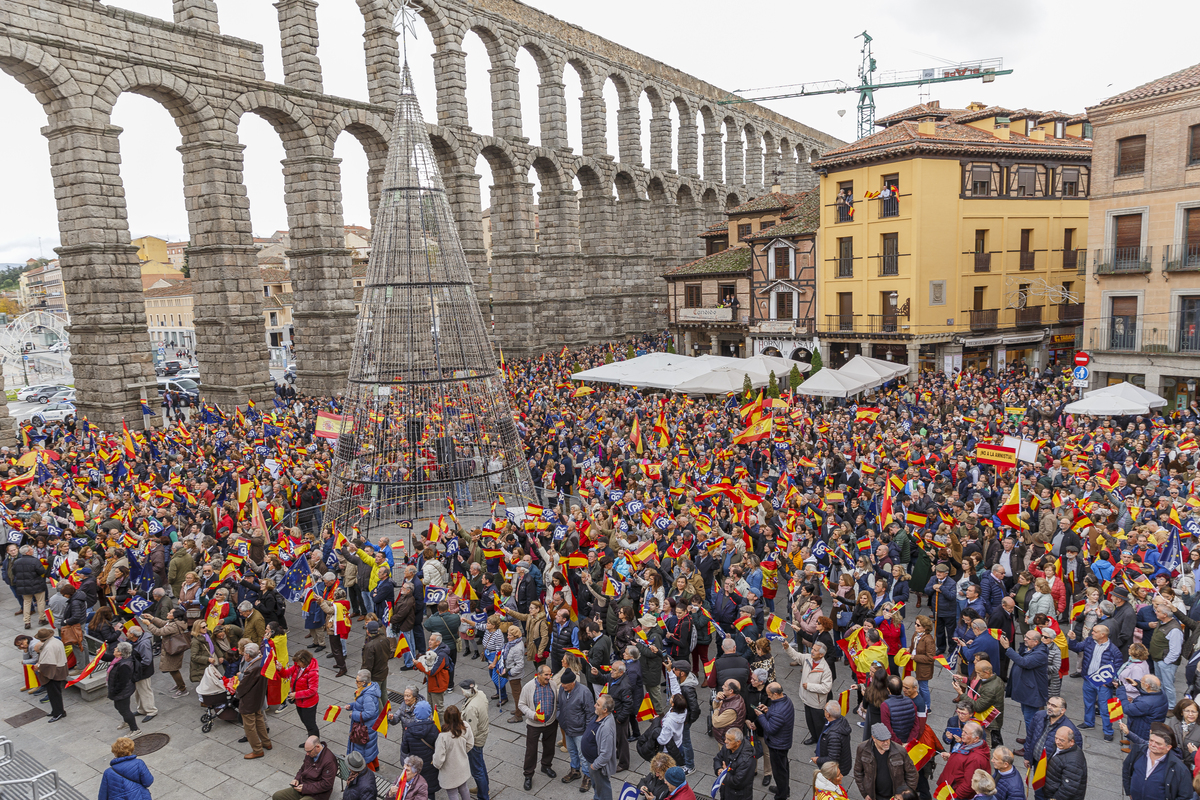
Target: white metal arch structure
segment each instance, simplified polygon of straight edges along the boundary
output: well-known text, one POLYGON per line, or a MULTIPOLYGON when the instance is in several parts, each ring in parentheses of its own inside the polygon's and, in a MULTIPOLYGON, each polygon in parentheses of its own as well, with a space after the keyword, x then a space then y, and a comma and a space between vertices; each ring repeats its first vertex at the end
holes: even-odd
POLYGON ((21 315, 7 326, 7 336, 0 338, 0 350, 9 355, 20 356, 24 351, 26 341, 41 344, 34 337, 47 331, 53 333, 56 341, 69 341, 65 328, 66 320, 46 311, 37 310, 21 315))

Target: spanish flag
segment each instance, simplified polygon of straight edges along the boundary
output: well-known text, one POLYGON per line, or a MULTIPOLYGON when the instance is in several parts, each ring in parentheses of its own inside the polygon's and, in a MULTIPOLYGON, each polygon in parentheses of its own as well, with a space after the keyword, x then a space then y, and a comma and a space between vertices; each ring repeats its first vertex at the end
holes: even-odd
POLYGON ((1110 721, 1116 723, 1125 717, 1120 699, 1114 697, 1107 700, 1107 707, 1110 721))
POLYGON ((773 417, 767 417, 751 425, 733 437, 733 444, 745 444, 764 439, 772 435, 773 429, 773 417))
MULTIPOLYGON (((1032 770, 1032 782, 1030 784, 1035 791, 1042 788, 1045 783, 1048 758, 1044 748, 1041 755, 1032 770)), ((1026 778, 1029 782, 1030 776, 1028 769, 1026 778)))
POLYGON ((390 702, 385 701, 379 716, 371 726, 376 732, 385 737, 387 736, 389 723, 388 718, 388 714, 390 710, 390 702))
POLYGON ((635 717, 639 721, 645 721, 653 719, 656 715, 655 709, 648 693, 646 692, 635 717))
POLYGON ((911 510, 906 512, 905 519, 908 524, 915 525, 919 527, 924 527, 927 522, 927 515, 911 510))
POLYGON ((839 705, 843 716, 848 716, 851 707, 850 690, 848 689, 841 692, 838 699, 839 705))
POLYGON ((978 712, 974 714, 974 718, 982 725, 986 727, 1000 715, 1000 711, 993 706, 989 706, 985 711, 978 712))
POLYGON ((68 687, 74 686, 88 677, 96 670, 101 660, 106 653, 107 649, 107 643, 102 643, 95 655, 79 675, 65 684, 68 687))
POLYGON ((703 671, 705 680, 705 684, 711 676, 716 659, 715 658, 703 664, 703 671))
POLYGON ((733 623, 733 625, 739 632, 743 631, 748 627, 753 624, 753 620, 748 616, 743 614, 736 619, 733 623))
POLYGON ((955 796, 955 791, 950 783, 942 781, 938 787, 934 795, 935 800, 954 800, 955 796))
POLYGON ((126 459, 133 461, 136 457, 136 453, 132 437, 125 421, 122 420, 124 454, 126 459))
POLYGON ((637 454, 641 455, 645 452, 638 419, 636 414, 631 425, 629 440, 631 445, 635 450, 637 454))
POLYGON ((393 658, 401 658, 404 654, 409 653, 411 649, 406 638, 402 633, 397 638, 397 642, 393 658))
POLYGON ((543 710, 541 703, 538 703, 535 708, 535 712, 534 717, 536 722, 545 722, 546 718, 545 712, 543 710))
POLYGON ((783 619, 773 614, 769 614, 766 619, 765 623, 766 631, 785 638, 785 623, 783 619))
POLYGON ((40 679, 35 666, 31 664, 23 664, 25 690, 30 691, 40 687, 40 679))
POLYGON ((908 745, 907 750, 909 757, 913 761, 915 768, 919 771, 926 765, 935 754, 933 749, 928 745, 919 741, 915 741, 910 745, 908 745))
POLYGON ((475 592, 464 574, 460 573, 454 585, 453 593, 460 598, 468 598, 472 600, 477 600, 478 598, 475 592))
POLYGON ((323 717, 324 721, 331 723, 335 721, 340 714, 342 709, 337 705, 330 705, 325 711, 323 717))
POLYGON ((867 420, 873 422, 875 421, 881 412, 882 409, 870 407, 861 407, 856 410, 856 421, 867 420))

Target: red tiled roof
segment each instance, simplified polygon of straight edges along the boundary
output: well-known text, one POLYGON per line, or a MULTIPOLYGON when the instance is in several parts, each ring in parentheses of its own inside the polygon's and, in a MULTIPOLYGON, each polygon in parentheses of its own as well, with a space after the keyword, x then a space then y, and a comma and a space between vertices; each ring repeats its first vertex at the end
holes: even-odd
POLYGON ((669 279, 679 277, 693 275, 733 274, 745 273, 750 269, 751 261, 751 247, 732 247, 685 264, 666 273, 662 276, 669 279))
POLYGON ((884 127, 902 121, 926 118, 945 119, 953 114, 956 109, 945 109, 940 107, 940 101, 931 101, 927 103, 921 103, 877 119, 875 121, 876 126, 884 127))
POLYGON ((827 167, 872 160, 891 159, 901 155, 983 155, 988 156, 1068 158, 1091 159, 1091 141, 1073 137, 1037 141, 1012 131, 1008 140, 998 139, 990 133, 955 121, 937 122, 934 134, 920 134, 918 122, 906 121, 895 124, 844 147, 829 151, 814 163, 813 167, 827 167))
POLYGON ((957 110, 950 118, 953 122, 964 123, 982 120, 990 117, 999 116, 1010 117, 1014 112, 1013 110, 997 106, 988 106, 984 108, 976 110, 957 110))
POLYGON ((192 294, 190 280, 184 279, 172 285, 163 287, 147 289, 144 290, 144 296, 150 298, 159 298, 188 296, 192 294))
POLYGON ((785 214, 780 224, 745 237, 745 240, 762 241, 777 238, 811 234, 816 233, 819 228, 820 211, 819 196, 819 189, 813 189, 800 195, 801 200, 785 214))
POLYGON ((1149 82, 1101 101, 1094 107, 1101 107, 1158 96, 1182 90, 1200 87, 1200 63, 1155 80, 1149 82))
POLYGON ((699 234, 697 238, 719 238, 728 236, 728 221, 722 221, 712 225, 699 234))
POLYGON ((274 284, 285 283, 291 280, 289 270, 281 268, 267 267, 260 267, 260 272, 263 283, 274 284))
POLYGON ((797 194, 786 194, 779 192, 771 192, 754 198, 734 208, 726 211, 727 216, 733 216, 741 214, 758 213, 789 208, 799 202, 801 196, 797 194))

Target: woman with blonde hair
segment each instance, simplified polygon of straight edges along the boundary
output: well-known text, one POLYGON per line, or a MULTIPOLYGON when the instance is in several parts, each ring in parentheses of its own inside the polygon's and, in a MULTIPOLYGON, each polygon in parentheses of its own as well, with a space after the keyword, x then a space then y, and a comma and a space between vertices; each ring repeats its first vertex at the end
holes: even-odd
POLYGON ((111 747, 111 751, 114 757, 103 774, 98 792, 98 800, 151 800, 149 788, 155 780, 145 763, 134 755, 135 744, 131 738, 123 736, 117 739, 111 747))

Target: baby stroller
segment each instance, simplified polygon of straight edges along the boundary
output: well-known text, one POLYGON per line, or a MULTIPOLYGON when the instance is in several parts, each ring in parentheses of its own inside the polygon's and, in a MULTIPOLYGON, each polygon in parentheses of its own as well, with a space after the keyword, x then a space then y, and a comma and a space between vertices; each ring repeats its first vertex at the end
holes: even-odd
POLYGON ((239 701, 230 685, 230 681, 226 678, 225 685, 225 691, 212 694, 200 695, 201 706, 204 710, 201 719, 203 734, 211 731, 215 720, 220 719, 230 723, 240 723, 239 701))

